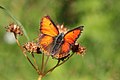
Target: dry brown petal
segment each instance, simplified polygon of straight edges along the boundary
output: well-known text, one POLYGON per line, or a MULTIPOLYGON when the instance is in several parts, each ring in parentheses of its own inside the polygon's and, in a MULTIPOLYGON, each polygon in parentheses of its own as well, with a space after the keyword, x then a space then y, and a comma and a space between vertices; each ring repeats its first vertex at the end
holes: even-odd
POLYGON ((20 34, 18 35, 23 35, 23 31, 22 31, 21 27, 13 23, 11 24, 7 27, 6 26, 6 31, 9 32, 11 32, 15 34, 15 35, 20 34))
POLYGON ((39 53, 37 54, 41 53, 40 49, 37 44, 38 43, 32 42, 28 42, 24 44, 23 47, 26 51, 33 53, 34 52, 35 53, 39 53))
POLYGON ((86 48, 82 46, 79 45, 81 44, 75 43, 72 47, 72 52, 76 52, 74 53, 81 55, 79 54, 83 55, 84 55, 84 54, 86 50, 86 48))
POLYGON ((63 26, 65 25, 57 25, 57 27, 60 33, 64 33, 64 34, 69 30, 63 26))

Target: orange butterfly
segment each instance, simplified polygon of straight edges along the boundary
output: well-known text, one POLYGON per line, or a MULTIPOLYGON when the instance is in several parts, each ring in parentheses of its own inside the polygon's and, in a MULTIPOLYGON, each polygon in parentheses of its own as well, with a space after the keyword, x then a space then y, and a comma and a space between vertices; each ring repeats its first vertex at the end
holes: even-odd
POLYGON ((61 33, 57 27, 50 18, 49 16, 44 16, 46 17, 43 17, 41 22, 40 25, 40 31, 42 34, 39 39, 39 43, 41 51, 45 54, 47 55, 51 55, 53 57, 57 59, 62 59, 68 56, 71 49, 71 47, 74 43, 75 45, 75 42, 80 35, 83 29, 83 26, 78 27, 67 32, 67 33, 62 32, 61 33))

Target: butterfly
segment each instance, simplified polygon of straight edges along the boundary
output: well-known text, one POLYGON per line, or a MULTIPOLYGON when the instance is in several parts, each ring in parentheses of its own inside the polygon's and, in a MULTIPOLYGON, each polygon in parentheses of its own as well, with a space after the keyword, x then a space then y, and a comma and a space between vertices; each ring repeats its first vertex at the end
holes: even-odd
POLYGON ((69 32, 63 33, 65 32, 60 32, 59 29, 54 23, 49 16, 45 16, 41 19, 43 20, 40 22, 40 29, 41 35, 39 39, 39 44, 41 51, 45 54, 49 56, 49 55, 53 57, 54 58, 59 59, 66 58, 69 54, 70 51, 73 44, 75 44, 76 41, 80 35, 83 30, 83 26, 80 26, 71 30, 67 31, 69 32))

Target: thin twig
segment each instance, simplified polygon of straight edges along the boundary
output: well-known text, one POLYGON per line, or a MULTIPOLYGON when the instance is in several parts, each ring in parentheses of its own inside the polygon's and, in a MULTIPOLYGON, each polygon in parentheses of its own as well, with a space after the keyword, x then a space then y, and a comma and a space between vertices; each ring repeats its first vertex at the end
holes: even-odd
POLYGON ((59 64, 60 62, 60 60, 58 60, 57 64, 52 68, 47 71, 43 76, 44 76, 55 69, 59 64))
POLYGON ((26 54, 26 53, 23 48, 20 44, 20 43, 17 38, 15 34, 14 34, 16 41, 18 45, 22 51, 24 55, 33 67, 37 72, 39 75, 39 71, 34 65, 26 54))
POLYGON ((52 68, 47 71, 43 76, 44 76, 50 72, 51 72, 56 68, 64 63, 70 59, 70 56, 71 58, 74 54, 73 52, 71 55, 67 57, 67 59, 60 63, 60 60, 58 60, 58 63, 52 68))
POLYGON ((31 53, 34 63, 38 71, 38 66, 35 58, 33 53, 31 53))
POLYGON ((42 53, 42 61, 41 70, 41 74, 43 72, 44 64, 44 53, 42 53))
POLYGON ((72 54, 68 56, 66 60, 65 60, 59 64, 58 65, 57 67, 61 65, 70 59, 70 56, 71 58, 74 54, 73 52, 72 54))
POLYGON ((47 56, 47 58, 44 65, 43 71, 44 73, 44 69, 45 69, 48 62, 50 56, 47 56))
POLYGON ((42 75, 39 75, 38 80, 42 80, 42 75))

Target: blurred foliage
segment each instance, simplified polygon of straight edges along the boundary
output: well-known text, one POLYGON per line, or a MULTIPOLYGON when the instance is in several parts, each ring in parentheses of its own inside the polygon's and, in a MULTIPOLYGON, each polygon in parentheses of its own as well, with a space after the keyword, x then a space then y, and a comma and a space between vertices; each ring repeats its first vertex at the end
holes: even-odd
MULTIPOLYGON (((120 1, 118 0, 0 0, 0 5, 5 7, 23 24, 30 38, 30 40, 36 39, 39 33, 39 25, 41 18, 45 15, 49 15, 55 23, 56 24, 64 24, 67 28, 71 28, 76 27, 80 25, 85 25, 84 30, 80 38, 78 39, 81 45, 83 45, 87 48, 86 55, 82 57, 76 55, 69 60, 68 62, 54 70, 51 74, 47 75, 43 80, 62 80, 60 79, 67 80, 120 80, 120 49, 120 39, 119 35, 120 29, 120 8, 119 10, 120 5, 120 1)), ((7 15, 1 9, 0 12, 0 64, 0 80, 36 80, 38 76, 34 69, 32 67, 26 59, 22 54, 22 52, 19 48, 16 43, 12 44, 7 44, 4 39, 5 33, 5 29, 4 27, 8 25, 10 23, 15 22, 7 15)), ((26 42, 26 40, 21 37, 19 39, 24 42, 26 42)), ((53 65, 53 62, 50 62, 49 65, 53 65)))

